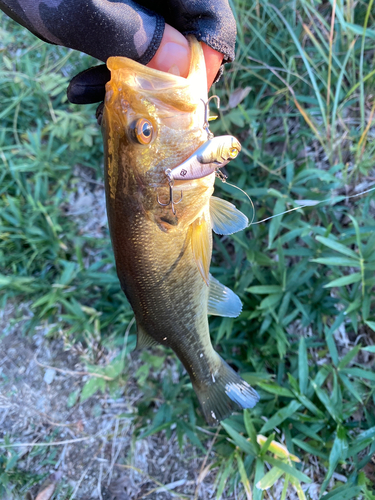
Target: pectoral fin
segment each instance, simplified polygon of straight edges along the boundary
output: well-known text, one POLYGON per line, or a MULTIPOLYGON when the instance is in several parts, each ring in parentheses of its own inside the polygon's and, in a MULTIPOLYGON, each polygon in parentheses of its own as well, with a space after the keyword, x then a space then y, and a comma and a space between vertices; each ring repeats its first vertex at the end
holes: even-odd
POLYGON ((137 342, 136 349, 146 348, 151 346, 158 345, 158 342, 154 339, 138 324, 137 327, 137 342))
POLYGON ((208 314, 219 316, 232 317, 236 317, 242 312, 242 303, 238 296, 230 289, 223 285, 210 274, 209 277, 209 286, 208 309, 208 314))
POLYGON ((191 224, 191 245, 195 261, 202 276, 208 286, 209 281, 209 269, 212 251, 212 235, 211 226, 204 214, 191 224))
POLYGON ((247 217, 232 204, 222 199, 212 196, 210 197, 210 212, 212 229, 215 233, 223 235, 228 235, 242 230, 248 227, 249 222, 247 217))

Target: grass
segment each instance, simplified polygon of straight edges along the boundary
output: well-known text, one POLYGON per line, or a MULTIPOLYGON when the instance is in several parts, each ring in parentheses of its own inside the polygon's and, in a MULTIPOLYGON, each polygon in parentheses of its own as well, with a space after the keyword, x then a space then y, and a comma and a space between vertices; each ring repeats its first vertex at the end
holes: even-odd
MULTIPOLYGON (((373 1, 320 3, 316 0, 283 2, 236 0, 233 5, 238 27, 237 59, 214 90, 227 105, 211 128, 217 133, 230 132, 241 140, 244 152, 231 163, 229 180, 250 195, 256 208, 253 226, 229 238, 216 238, 211 270, 218 279, 236 291, 245 305, 239 319, 210 318, 211 337, 224 358, 243 373, 246 380, 257 388, 262 400, 252 411, 233 416, 222 424, 213 446, 216 470, 215 499, 322 498, 329 500, 375 498, 371 480, 372 456, 375 452, 375 257, 374 190, 357 197, 375 184, 375 5, 373 1), (300 206, 306 207, 268 220, 260 221, 300 206)), ((74 168, 84 169, 90 179, 101 182, 102 148, 93 107, 76 107, 66 102, 65 91, 70 76, 92 64, 93 60, 58 47, 49 47, 2 16, 1 33, 3 61, 0 75, 1 109, 0 154, 3 164, 0 173, 0 283, 2 308, 8 301, 31 302, 34 316, 25 326, 30 333, 42 320, 50 322, 50 335, 63 337, 68 348, 83 342, 87 370, 93 373, 80 393, 72 394, 71 405, 100 391, 118 391, 127 354, 136 342, 131 328, 123 343, 124 333, 133 316, 117 282, 108 234, 100 240, 82 232, 78 222, 63 212, 71 194, 77 189, 74 168), (120 354, 107 367, 96 364, 99 350, 118 345, 120 354)), ((144 363, 135 375, 144 394, 134 418, 138 439, 156 432, 176 433, 182 446, 187 438, 199 449, 207 450, 205 427, 182 367, 179 385, 166 376, 161 384, 157 376, 170 354, 160 348, 140 354, 144 363)), ((17 460, 5 450, 0 457, 0 488, 18 481, 17 460)), ((253 210, 243 194, 227 184, 217 183, 219 195, 234 201, 251 218, 253 210)))

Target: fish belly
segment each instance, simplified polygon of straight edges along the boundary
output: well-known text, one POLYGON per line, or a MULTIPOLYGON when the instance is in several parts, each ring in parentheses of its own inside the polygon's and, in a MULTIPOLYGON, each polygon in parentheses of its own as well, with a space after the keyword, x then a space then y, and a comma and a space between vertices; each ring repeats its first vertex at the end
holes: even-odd
POLYGON ((208 288, 198 270, 192 253, 188 231, 173 231, 173 234, 163 232, 151 221, 140 214, 117 216, 124 212, 124 206, 122 211, 117 211, 111 219, 111 233, 117 270, 121 285, 134 311, 139 330, 161 344, 171 347, 181 360, 192 378, 202 380, 206 375, 208 366, 203 366, 199 354, 205 352, 205 359, 215 361, 216 355, 210 342, 207 314, 208 288))

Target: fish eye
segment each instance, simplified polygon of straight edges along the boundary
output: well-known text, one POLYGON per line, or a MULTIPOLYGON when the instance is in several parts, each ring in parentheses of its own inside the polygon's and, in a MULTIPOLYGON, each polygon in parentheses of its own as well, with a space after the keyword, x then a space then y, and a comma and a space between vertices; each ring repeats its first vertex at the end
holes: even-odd
POLYGON ((145 145, 150 143, 153 136, 153 128, 152 124, 146 119, 142 118, 138 119, 135 125, 135 130, 134 128, 136 138, 139 143, 145 145))
POLYGON ((236 158, 239 152, 238 149, 233 147, 229 151, 229 156, 232 158, 236 158))

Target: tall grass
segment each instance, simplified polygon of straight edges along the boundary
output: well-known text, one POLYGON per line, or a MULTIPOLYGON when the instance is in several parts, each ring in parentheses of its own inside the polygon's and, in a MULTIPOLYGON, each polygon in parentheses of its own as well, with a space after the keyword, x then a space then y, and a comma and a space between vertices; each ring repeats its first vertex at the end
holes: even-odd
MULTIPOLYGON (((220 119, 210 127, 217 133, 230 132, 241 140, 244 152, 229 166, 230 180, 251 196, 256 209, 253 226, 231 238, 215 237, 212 273, 239 294, 245 306, 239 318, 211 318, 210 327, 216 349, 260 392, 261 401, 253 410, 224 421, 214 445, 217 461, 216 498, 267 498, 281 486, 281 498, 288 498, 293 490, 299 499, 323 497, 328 500, 375 498, 368 474, 375 448, 375 296, 375 257, 374 190, 360 197, 359 192, 371 190, 375 181, 375 14, 373 2, 295 0, 290 2, 236 0, 233 5, 238 27, 237 59, 214 90, 225 105, 220 119), (259 221, 301 206, 308 206, 265 221, 259 221)), ((29 330, 42 320, 51 322, 51 335, 63 335, 67 346, 83 340, 93 353, 87 357, 89 369, 113 379, 91 378, 83 389, 82 400, 99 390, 114 389, 124 365, 124 354, 106 368, 95 368, 95 346, 114 342, 120 345, 132 315, 117 282, 108 236, 100 240, 80 234, 76 222, 64 214, 63 207, 74 187, 73 167, 80 164, 92 170, 94 179, 101 179, 101 142, 92 107, 80 108, 68 104, 64 93, 70 75, 93 63, 89 58, 40 43, 2 16, 1 43, 4 56, 0 76, 1 101, 6 103, 1 112, 0 148, 3 164, 0 175, 0 280, 2 306, 8 301, 31 301, 34 314, 29 330)), ((167 353, 161 349, 141 354, 145 363, 136 375, 145 394, 135 419, 140 437, 157 432, 177 433, 182 446, 187 437, 200 449, 205 449, 204 423, 182 370, 180 384, 148 382, 161 367, 167 353)), ((234 201, 252 219, 252 208, 243 194, 227 184, 217 183, 220 195, 234 201)), ((134 345, 134 334, 130 332, 128 346, 134 345)))

